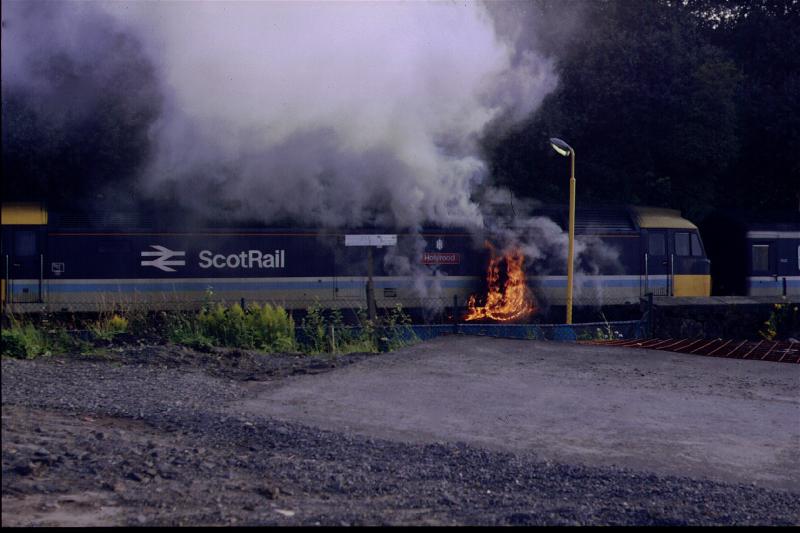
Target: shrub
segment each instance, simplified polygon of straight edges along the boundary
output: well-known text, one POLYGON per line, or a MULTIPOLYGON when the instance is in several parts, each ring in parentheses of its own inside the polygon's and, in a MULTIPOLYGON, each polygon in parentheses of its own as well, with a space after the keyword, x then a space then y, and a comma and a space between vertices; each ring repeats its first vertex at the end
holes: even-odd
POLYGON ((327 334, 328 328, 328 322, 325 317, 324 312, 319 303, 320 302, 316 302, 308 308, 306 316, 301 320, 301 329, 304 339, 305 351, 311 353, 321 353, 330 351, 330 345, 327 334))
POLYGON ((22 321, 12 318, 8 327, 2 329, 2 355, 11 357, 31 359, 41 356, 48 356, 55 353, 66 354, 88 353, 92 348, 90 343, 81 340, 69 332, 64 326, 54 327, 49 326, 50 319, 46 317, 37 323, 22 321))
POLYGON ((96 338, 104 340, 111 340, 117 334, 128 332, 129 321, 125 318, 115 313, 110 317, 106 318, 102 318, 87 325, 89 330, 96 338))
POLYGON ((246 325, 244 311, 238 303, 228 308, 221 304, 217 304, 209 309, 204 309, 199 312, 198 319, 201 332, 220 346, 249 348, 253 346, 253 339, 246 325))
POLYGON ((204 335, 196 316, 180 312, 162 314, 163 322, 165 326, 167 338, 174 343, 187 346, 199 350, 207 350, 213 346, 213 341, 204 335))
POLYGON ((399 304, 383 316, 374 321, 369 320, 364 309, 360 308, 355 310, 358 326, 347 326, 344 322, 341 310, 337 309, 325 310, 316 302, 308 310, 301 323, 304 349, 309 353, 321 353, 344 354, 356 352, 377 352, 381 350, 393 350, 417 341, 417 337, 410 328, 411 320, 399 304))
POLYGON ((296 345, 295 338, 295 323, 291 316, 282 308, 265 303, 262 308, 256 304, 251 305, 245 318, 248 330, 252 332, 255 346, 269 351, 287 351, 294 350, 296 345))
POLYGON ((777 338, 785 338, 797 335, 800 331, 800 311, 797 304, 774 304, 770 316, 764 323, 764 329, 758 332, 765 340, 773 340, 777 338))
POLYGON ((20 358, 34 358, 48 353, 49 343, 46 335, 39 329, 32 324, 28 323, 23 323, 13 318, 9 326, 2 329, 2 355, 20 358))
POLYGON ((293 320, 283 308, 265 304, 261 306, 254 304, 245 311, 238 303, 228 307, 221 304, 203 306, 199 313, 192 315, 177 313, 168 321, 168 337, 174 342, 198 348, 207 348, 213 345, 242 348, 253 348, 268 351, 289 351, 295 349, 295 328, 293 320))
POLYGON ((93 352, 93 348, 92 344, 81 339, 72 334, 62 327, 46 331, 46 337, 49 350, 45 355, 54 354, 84 354, 93 352))
POLYGON ((418 342, 418 338, 411 328, 411 319, 409 315, 404 312, 401 305, 398 304, 385 316, 383 328, 384 333, 382 340, 385 344, 387 350, 394 350, 418 342))

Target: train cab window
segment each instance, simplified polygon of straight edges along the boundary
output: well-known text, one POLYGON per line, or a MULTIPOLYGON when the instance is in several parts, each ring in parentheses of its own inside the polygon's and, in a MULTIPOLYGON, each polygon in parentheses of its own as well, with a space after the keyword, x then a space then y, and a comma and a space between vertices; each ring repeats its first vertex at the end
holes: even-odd
POLYGON ((650 233, 648 240, 648 250, 650 255, 659 256, 667 255, 666 254, 665 238, 663 233, 650 233))
POLYGON ((34 231, 16 231, 14 234, 14 255, 21 257, 30 257, 36 255, 36 235, 34 231))
POLYGON ((695 233, 691 233, 691 256, 702 256, 703 252, 698 235, 695 233))
POLYGON ((769 245, 752 245, 752 270, 755 272, 764 272, 769 271, 769 245))
POLYGON ((676 255, 681 256, 690 256, 690 240, 689 233, 683 232, 678 232, 674 234, 675 240, 675 251, 676 255))

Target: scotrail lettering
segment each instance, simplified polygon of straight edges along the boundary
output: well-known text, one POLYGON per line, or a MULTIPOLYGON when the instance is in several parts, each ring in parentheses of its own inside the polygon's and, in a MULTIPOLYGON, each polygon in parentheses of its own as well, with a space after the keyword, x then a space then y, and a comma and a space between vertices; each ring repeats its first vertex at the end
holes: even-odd
POLYGON ((211 268, 259 268, 263 269, 270 268, 284 268, 284 260, 285 250, 275 250, 274 253, 264 252, 257 250, 251 250, 243 251, 237 254, 216 254, 210 250, 202 250, 199 255, 200 261, 199 266, 204 269, 211 268))

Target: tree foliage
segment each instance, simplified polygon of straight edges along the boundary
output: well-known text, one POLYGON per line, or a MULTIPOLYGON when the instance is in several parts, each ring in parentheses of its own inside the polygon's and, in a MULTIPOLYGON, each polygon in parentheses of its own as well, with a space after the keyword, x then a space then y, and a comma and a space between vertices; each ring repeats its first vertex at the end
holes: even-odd
POLYGON ((548 137, 562 137, 575 147, 579 202, 647 204, 681 209, 687 216, 700 220, 715 208, 730 207, 760 211, 771 209, 797 209, 800 186, 800 39, 798 28, 798 2, 700 0, 645 2, 606 0, 583 3, 585 23, 562 48, 559 57, 560 85, 530 120, 505 138, 489 140, 486 145, 496 180, 520 194, 563 204, 568 198, 568 162, 549 147, 548 137))

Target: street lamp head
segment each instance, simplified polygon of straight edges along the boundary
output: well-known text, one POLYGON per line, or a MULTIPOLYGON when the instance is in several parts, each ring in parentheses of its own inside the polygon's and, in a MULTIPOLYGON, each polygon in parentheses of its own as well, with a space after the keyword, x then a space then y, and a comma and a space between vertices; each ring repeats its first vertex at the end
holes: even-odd
POLYGON ((550 138, 550 142, 553 149, 563 156, 569 156, 573 151, 572 147, 564 141, 558 138, 550 138))

